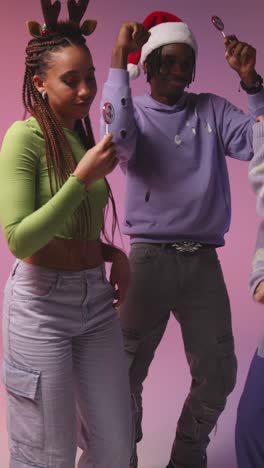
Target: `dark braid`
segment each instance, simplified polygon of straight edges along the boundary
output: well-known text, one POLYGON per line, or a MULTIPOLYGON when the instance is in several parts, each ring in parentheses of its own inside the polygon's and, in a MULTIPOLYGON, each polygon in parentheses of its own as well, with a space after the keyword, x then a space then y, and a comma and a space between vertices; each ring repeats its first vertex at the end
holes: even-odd
MULTIPOLYGON (((57 23, 56 32, 52 33, 45 37, 40 37, 30 41, 26 49, 26 67, 23 86, 23 101, 26 111, 36 118, 43 133, 45 143, 47 166, 51 192, 53 196, 74 171, 76 167, 76 162, 72 150, 68 141, 64 134, 62 126, 46 100, 41 95, 33 84, 33 76, 37 74, 44 77, 46 72, 52 61, 52 53, 72 45, 87 48, 84 37, 82 35, 79 26, 69 20, 68 22, 57 23)), ((74 234, 78 238, 82 238, 89 232, 91 221, 91 213, 88 195, 73 215, 72 223, 75 228, 74 234)), ((85 127, 80 119, 76 123, 75 130, 78 134, 85 148, 88 149, 92 148, 95 144, 93 133, 88 115, 84 120, 85 127)), ((115 227, 117 223, 117 215, 112 193, 108 183, 109 197, 113 207, 112 236, 113 241, 115 227)), ((103 233, 106 238, 105 229, 103 225, 103 233)))
MULTIPOLYGON (((112 220, 111 237, 109 237, 106 228, 106 220, 109 209, 109 203, 106 207, 104 214, 103 224, 102 228, 102 232, 103 236, 108 243, 113 243, 116 228, 117 226, 121 238, 121 233, 119 225, 117 213, 116 206, 113 194, 109 182, 105 177, 105 182, 107 186, 112 209, 112 220)), ((75 128, 84 144, 86 147, 88 142, 92 143, 91 147, 95 145, 94 136, 93 134, 89 117, 88 116, 84 118, 85 128, 84 130, 83 123, 79 120, 76 123, 75 128)))
POLYGON ((111 202, 112 210, 112 223, 111 234, 111 238, 109 238, 106 228, 106 218, 108 213, 109 207, 109 203, 107 206, 104 215, 103 225, 102 230, 103 236, 106 240, 107 242, 111 243, 113 242, 115 233, 116 227, 118 227, 118 231, 122 242, 121 231, 119 225, 117 214, 116 206, 113 194, 110 186, 109 183, 105 177, 105 181, 108 188, 109 198, 111 202))
MULTIPOLYGON (((106 207, 104 214, 103 224, 102 228, 102 232, 103 236, 107 242, 112 243, 114 238, 116 228, 117 226, 121 238, 121 233, 119 225, 117 213, 116 206, 113 194, 109 182, 105 177, 105 182, 107 186, 112 209, 112 219, 111 238, 109 238, 106 228, 106 220, 109 208, 109 203, 106 207)), ((92 147, 95 143, 90 121, 88 116, 84 118, 85 128, 85 132, 81 120, 76 124, 82 126, 82 129, 80 128, 79 134, 82 139, 81 133, 85 134, 88 141, 93 142, 92 147)))
POLYGON ((147 57, 146 62, 148 66, 147 71, 147 82, 149 83, 153 77, 154 77, 160 73, 161 61, 161 56, 162 46, 158 48, 153 50, 147 57))
MULTIPOLYGON (((147 77, 147 82, 149 83, 153 77, 159 74, 160 73, 161 63, 161 58, 162 46, 158 48, 153 50, 147 57, 146 62, 148 66, 147 77)), ((193 63, 192 76, 191 81, 194 81, 195 77, 196 69, 196 65, 195 54, 192 48, 193 63)))

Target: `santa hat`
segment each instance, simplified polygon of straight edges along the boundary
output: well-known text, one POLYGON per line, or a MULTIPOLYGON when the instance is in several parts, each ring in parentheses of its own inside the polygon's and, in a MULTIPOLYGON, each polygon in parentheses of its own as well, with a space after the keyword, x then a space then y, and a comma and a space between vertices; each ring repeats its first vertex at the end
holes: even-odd
POLYGON ((147 30, 151 33, 148 40, 141 49, 128 55, 128 63, 127 68, 131 79, 135 79, 139 76, 140 72, 138 65, 139 61, 143 64, 150 53, 161 46, 173 43, 183 43, 189 45, 193 50, 196 57, 198 49, 197 43, 193 34, 186 23, 185 23, 178 17, 170 13, 162 11, 154 11, 145 18, 143 24, 147 30))

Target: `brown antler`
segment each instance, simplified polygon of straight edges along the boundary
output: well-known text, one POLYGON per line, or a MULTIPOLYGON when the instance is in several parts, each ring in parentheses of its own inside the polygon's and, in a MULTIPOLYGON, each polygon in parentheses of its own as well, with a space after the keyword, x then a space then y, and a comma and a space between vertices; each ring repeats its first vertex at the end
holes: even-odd
POLYGON ((89 1, 90 0, 77 0, 77 2, 74 0, 68 0, 67 3, 68 3, 69 19, 79 24, 87 8, 89 1))
POLYGON ((41 5, 45 23, 48 29, 53 30, 57 23, 61 8, 61 4, 59 0, 56 0, 52 6, 51 0, 41 0, 41 5))

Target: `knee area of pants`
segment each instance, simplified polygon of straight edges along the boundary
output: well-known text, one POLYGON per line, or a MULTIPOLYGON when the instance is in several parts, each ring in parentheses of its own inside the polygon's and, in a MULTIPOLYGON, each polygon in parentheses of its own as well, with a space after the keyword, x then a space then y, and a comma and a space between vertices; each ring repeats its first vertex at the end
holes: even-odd
POLYGON ((134 435, 133 431, 132 420, 128 416, 127 420, 127 424, 122 424, 118 427, 114 427, 110 434, 105 434, 104 438, 107 441, 103 449, 104 451, 109 453, 109 456, 116 454, 116 456, 120 456, 125 457, 127 453, 130 455, 132 443, 133 435, 134 435))
POLYGON ((226 371, 223 375, 224 381, 225 396, 227 397, 234 389, 236 384, 237 374, 237 362, 235 356, 231 359, 230 360, 230 364, 226 371))
POLYGON ((111 445, 106 449, 104 449, 104 454, 105 452, 106 459, 114 459, 117 461, 121 461, 116 464, 119 466, 129 466, 129 462, 131 454, 132 446, 132 436, 128 437, 117 437, 113 440, 111 445), (108 451, 108 456, 107 454, 108 451))
POLYGON ((130 354, 134 356, 137 350, 140 343, 140 340, 124 340, 124 347, 127 354, 130 354))
POLYGON ((216 367, 217 373, 214 372, 212 375, 208 374, 208 375, 204 377, 204 380, 199 390, 199 396, 205 400, 206 402, 208 399, 214 403, 213 406, 216 407, 221 406, 225 406, 227 396, 232 392, 234 388, 236 383, 237 369, 236 361, 230 359, 230 363, 224 367, 223 365, 216 367))
POLYGON ((218 377, 212 383, 208 383, 206 393, 210 398, 211 401, 213 401, 213 407, 225 407, 226 403, 226 400, 228 396, 233 390, 235 386, 236 382, 236 373, 230 372, 219 374, 218 377))
POLYGON ((219 383, 219 387, 221 388, 221 392, 222 396, 226 397, 232 392, 234 388, 236 383, 237 373, 237 361, 236 357, 234 353, 233 344, 233 339, 229 341, 219 344, 220 352, 218 369, 219 383))
POLYGON ((140 337, 137 332, 132 331, 123 329, 122 331, 123 335, 123 339, 124 345, 125 350, 128 355, 134 356, 137 350, 140 343, 140 337))
POLYGON ((219 362, 216 365, 217 374, 215 375, 216 379, 212 379, 212 386, 214 386, 216 391, 221 397, 226 398, 234 389, 236 384, 237 372, 237 361, 236 357, 234 353, 232 341, 219 345, 221 350, 219 358, 219 362), (223 344, 225 346, 222 348, 223 344))

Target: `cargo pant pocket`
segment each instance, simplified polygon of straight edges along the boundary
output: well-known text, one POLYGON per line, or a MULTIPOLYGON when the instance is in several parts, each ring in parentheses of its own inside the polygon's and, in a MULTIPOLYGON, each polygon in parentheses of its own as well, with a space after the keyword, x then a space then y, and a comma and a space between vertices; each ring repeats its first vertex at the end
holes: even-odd
POLYGON ((3 380, 7 390, 8 410, 8 432, 11 439, 16 442, 36 448, 42 449, 44 445, 44 425, 40 386, 40 372, 17 364, 18 363, 3 361, 3 380))

